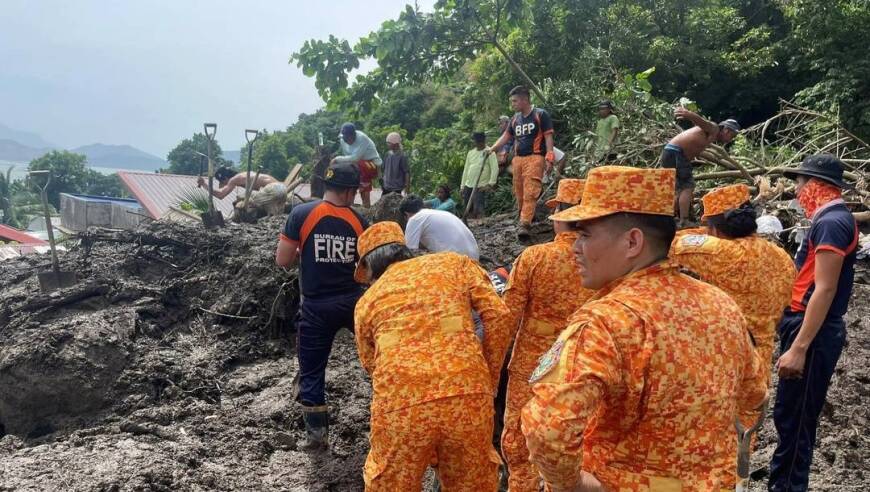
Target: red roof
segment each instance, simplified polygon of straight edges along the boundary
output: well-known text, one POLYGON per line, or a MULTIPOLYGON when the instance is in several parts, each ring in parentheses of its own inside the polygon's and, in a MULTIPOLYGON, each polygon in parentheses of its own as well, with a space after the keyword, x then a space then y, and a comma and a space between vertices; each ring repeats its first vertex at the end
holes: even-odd
MULTIPOLYGON (((158 219, 162 217, 168 212, 170 207, 177 207, 182 200, 185 193, 189 190, 197 190, 197 176, 122 171, 118 171, 118 175, 127 190, 142 206, 152 218, 158 219)), ((222 199, 214 198, 214 205, 226 218, 232 214, 235 194, 231 193, 222 199)))
POLYGON ((0 240, 17 242, 23 245, 48 245, 48 242, 19 230, 2 224, 0 224, 0 240))

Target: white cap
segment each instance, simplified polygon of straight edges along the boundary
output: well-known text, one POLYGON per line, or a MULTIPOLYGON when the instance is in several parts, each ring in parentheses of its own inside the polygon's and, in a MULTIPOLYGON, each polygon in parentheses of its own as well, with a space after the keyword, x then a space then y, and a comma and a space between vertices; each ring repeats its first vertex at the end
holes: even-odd
POLYGON ((402 138, 400 134, 396 132, 392 132, 388 134, 386 138, 386 142, 390 144, 401 144, 402 138))

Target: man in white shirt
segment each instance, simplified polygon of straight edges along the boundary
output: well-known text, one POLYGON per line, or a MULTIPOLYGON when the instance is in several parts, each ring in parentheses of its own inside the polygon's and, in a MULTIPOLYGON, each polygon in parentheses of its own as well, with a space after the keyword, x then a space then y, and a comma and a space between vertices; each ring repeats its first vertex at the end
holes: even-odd
POLYGON ((415 195, 409 195, 402 200, 399 210, 405 215, 407 222, 405 230, 406 246, 411 249, 424 249, 430 252, 452 251, 467 256, 475 261, 479 260, 479 250, 476 240, 471 232, 457 216, 449 212, 424 208, 423 200, 415 195))

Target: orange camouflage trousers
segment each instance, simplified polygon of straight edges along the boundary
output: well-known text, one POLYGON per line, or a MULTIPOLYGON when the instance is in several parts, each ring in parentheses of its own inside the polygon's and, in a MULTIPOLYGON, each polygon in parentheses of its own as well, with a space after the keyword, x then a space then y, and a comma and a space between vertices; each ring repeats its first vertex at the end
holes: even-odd
POLYGON ((531 155, 527 156, 516 156, 512 159, 513 185, 513 190, 520 214, 520 223, 531 223, 534 217, 537 201, 542 189, 542 181, 545 168, 545 157, 540 155, 531 155))
POLYGON ((529 452, 527 448, 526 441, 521 429, 521 412, 526 403, 534 396, 528 381, 528 375, 511 371, 508 378, 504 419, 504 425, 501 442, 501 449, 509 471, 508 488, 509 492, 539 492, 541 481, 537 469, 529 460, 529 452))
POLYGON ((472 394, 438 399, 393 411, 371 415, 370 450, 364 468, 365 491, 402 491, 421 490, 423 474, 431 463, 435 468, 443 491, 496 491, 498 487, 498 469, 502 461, 492 445, 493 419, 493 397, 487 394, 472 394))

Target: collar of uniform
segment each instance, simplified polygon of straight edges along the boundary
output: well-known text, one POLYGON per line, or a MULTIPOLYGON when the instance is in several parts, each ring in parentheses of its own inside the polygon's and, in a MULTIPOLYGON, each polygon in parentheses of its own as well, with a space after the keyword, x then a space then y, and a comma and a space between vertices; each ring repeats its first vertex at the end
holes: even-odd
POLYGON ((573 244, 576 240, 578 236, 578 232, 561 232, 556 235, 553 242, 556 243, 573 244))
POLYGON ((677 262, 668 258, 641 269, 630 273, 613 281, 596 292, 595 298, 597 299, 607 295, 621 285, 649 275, 661 273, 669 273, 678 271, 679 266, 677 262))

